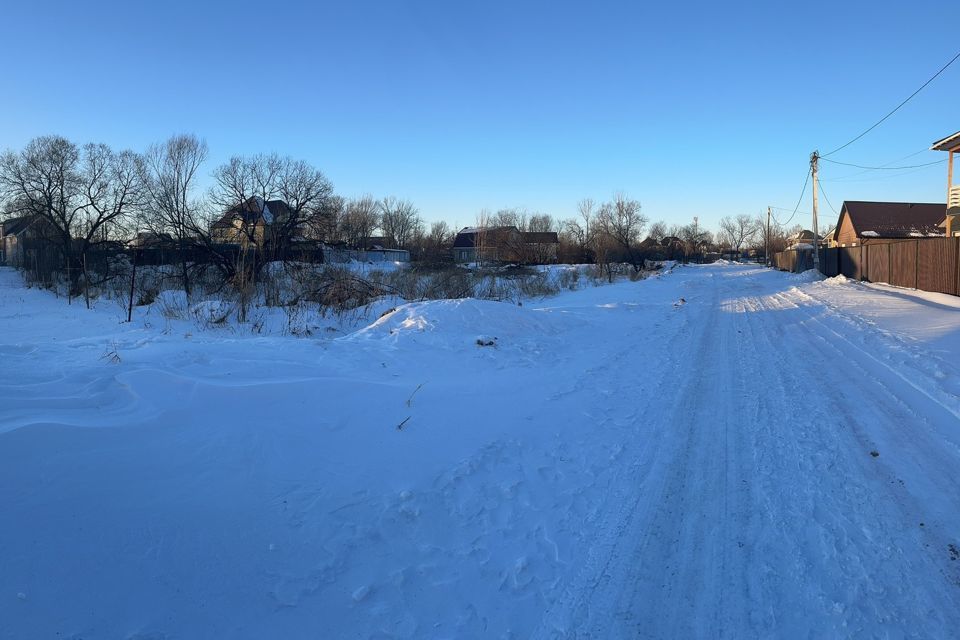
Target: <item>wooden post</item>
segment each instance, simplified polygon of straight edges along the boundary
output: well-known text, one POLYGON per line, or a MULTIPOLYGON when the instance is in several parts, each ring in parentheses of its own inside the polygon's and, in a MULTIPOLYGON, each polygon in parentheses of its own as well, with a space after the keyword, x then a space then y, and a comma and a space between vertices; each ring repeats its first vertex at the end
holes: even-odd
POLYGON ((90 309, 90 305, 88 277, 87 265, 86 256, 86 251, 84 251, 82 255, 82 264, 84 283, 84 287, 85 305, 88 310, 90 309))
POLYGON ((812 219, 814 240, 814 251, 813 255, 814 263, 813 268, 819 272, 819 244, 818 221, 818 162, 819 156, 818 151, 814 151, 811 155, 812 193, 812 219))
POLYGON ((954 151, 952 150, 948 152, 948 164, 947 191, 948 203, 949 201, 950 191, 952 186, 953 170, 953 161, 954 151))
POLYGON ((771 266, 771 262, 769 254, 769 238, 770 230, 771 212, 771 208, 772 207, 768 206, 767 217, 767 221, 765 233, 765 255, 764 257, 765 263, 768 267, 771 266))
POLYGON ((128 323, 132 321, 132 314, 133 300, 135 285, 135 280, 138 258, 140 250, 135 248, 134 253, 131 279, 129 292, 128 313, 127 321, 128 323))
POLYGON ((950 205, 949 207, 953 180, 953 162, 954 150, 950 150, 948 153, 948 165, 947 188, 947 200, 948 206, 947 210, 948 214, 946 220, 946 228, 947 236, 952 236, 956 232, 953 228, 951 216, 949 215, 950 211, 950 205))

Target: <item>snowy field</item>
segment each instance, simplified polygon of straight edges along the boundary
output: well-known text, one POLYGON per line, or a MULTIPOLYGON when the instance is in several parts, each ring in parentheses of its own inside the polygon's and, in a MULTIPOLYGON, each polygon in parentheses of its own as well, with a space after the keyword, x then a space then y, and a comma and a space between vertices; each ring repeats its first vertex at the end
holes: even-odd
POLYGON ((960 614, 960 299, 879 286, 783 274, 738 264, 679 268, 663 276, 570 292, 520 305, 472 300, 409 304, 355 331, 309 337, 254 336, 226 328, 199 329, 140 309, 132 324, 120 324, 120 308, 105 303, 91 311, 23 285, 15 271, 0 272, 0 638, 546 638, 957 637, 960 614))

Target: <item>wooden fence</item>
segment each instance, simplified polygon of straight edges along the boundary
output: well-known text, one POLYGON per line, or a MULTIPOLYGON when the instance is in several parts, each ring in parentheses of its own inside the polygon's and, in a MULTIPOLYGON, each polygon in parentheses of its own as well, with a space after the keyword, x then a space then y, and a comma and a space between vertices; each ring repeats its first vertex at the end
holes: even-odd
MULTIPOLYGON (((927 238, 906 240, 874 241, 856 247, 820 248, 820 272, 829 277, 843 275, 850 279, 881 283, 933 292, 960 295, 960 237, 948 238, 927 238)), ((774 265, 781 270, 799 272, 813 268, 812 250, 780 252, 774 255, 774 265)))

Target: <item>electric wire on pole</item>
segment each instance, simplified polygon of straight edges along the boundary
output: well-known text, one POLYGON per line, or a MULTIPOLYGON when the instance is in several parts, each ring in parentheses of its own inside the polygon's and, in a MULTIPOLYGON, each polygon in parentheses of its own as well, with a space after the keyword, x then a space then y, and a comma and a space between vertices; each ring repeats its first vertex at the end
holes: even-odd
POLYGON ((769 253, 770 228, 771 216, 771 206, 768 206, 767 211, 767 219, 765 237, 765 264, 769 267, 771 264, 769 253))
POLYGON ((818 185, 818 165, 819 155, 816 149, 810 156, 812 183, 812 214, 814 250, 813 257, 814 269, 819 272, 819 246, 818 223, 818 195, 817 191, 818 185))

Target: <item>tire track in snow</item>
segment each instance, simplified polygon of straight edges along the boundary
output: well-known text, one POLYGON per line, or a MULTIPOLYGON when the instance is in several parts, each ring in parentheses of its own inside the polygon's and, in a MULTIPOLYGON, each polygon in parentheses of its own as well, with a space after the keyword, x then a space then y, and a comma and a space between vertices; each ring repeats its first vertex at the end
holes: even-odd
MULTIPOLYGON (((916 548, 933 551, 932 557, 925 552, 919 559, 929 573, 940 573, 947 581, 946 589, 960 587, 960 569, 954 562, 944 562, 950 545, 960 545, 960 489, 955 480, 955 471, 960 465, 960 450, 944 441, 939 425, 956 428, 951 409, 934 400, 915 383, 905 386, 901 384, 902 374, 849 340, 846 336, 829 326, 828 321, 835 314, 829 313, 820 317, 811 316, 812 333, 818 339, 814 344, 824 359, 834 357, 835 368, 827 372, 835 381, 827 388, 840 389, 846 380, 860 380, 868 383, 863 389, 871 391, 870 399, 860 399, 860 413, 866 412, 867 417, 853 413, 845 403, 838 403, 842 411, 843 425, 851 430, 859 451, 878 449, 886 453, 872 461, 872 468, 884 469, 887 479, 879 488, 898 510, 903 527, 914 532, 911 540, 916 548), (917 532, 918 522, 924 522, 923 528, 917 532), (836 358, 837 352, 843 353, 843 358, 836 358)), ((781 293, 775 297, 787 304, 794 304, 781 293)), ((940 606, 939 610, 949 610, 956 607, 940 606)), ((925 377, 918 372, 917 379, 925 377)))
MULTIPOLYGON (((833 621, 831 633, 840 637, 864 633, 879 622, 896 624, 901 629, 922 629, 921 636, 938 637, 949 627, 943 618, 952 608, 923 578, 938 571, 921 548, 917 530, 919 496, 905 499, 904 487, 895 474, 884 468, 884 457, 877 461, 867 454, 875 444, 872 433, 918 424, 943 408, 915 395, 909 404, 899 400, 896 390, 875 382, 852 354, 845 352, 846 336, 830 330, 820 317, 800 307, 780 292, 757 302, 772 317, 797 310, 795 323, 775 318, 761 334, 771 352, 783 358, 774 371, 796 389, 802 389, 802 415, 791 428, 803 437, 794 441, 791 453, 804 471, 789 484, 802 509, 789 516, 797 520, 783 531, 784 539, 801 551, 795 584, 818 588, 806 596, 813 603, 819 603, 823 620, 819 629, 800 619, 791 624, 823 633, 823 625, 833 621), (795 532, 804 530, 803 518, 809 518, 808 531, 819 540, 804 539, 795 532), (812 366, 809 348, 817 352, 812 366), (887 508, 891 503, 897 506, 896 513, 887 508)), ((943 453, 934 445, 923 457, 932 469, 956 468, 956 464, 939 459, 943 453)), ((945 492, 929 487, 921 495, 943 496, 945 492)), ((788 584, 784 594, 796 598, 797 586, 788 584)), ((788 499, 786 483, 778 482, 782 498, 788 499)), ((782 433, 769 444, 792 441, 782 433)), ((904 448, 888 447, 893 456, 904 448)), ((952 487, 945 495, 956 494, 952 487)))
POLYGON ((687 472, 704 467, 711 479, 727 485, 731 474, 726 455, 716 452, 718 441, 722 452, 727 446, 728 418, 724 415, 716 425, 714 400, 728 396, 729 384, 716 374, 722 365, 713 343, 726 340, 725 333, 718 330, 717 286, 706 285, 709 293, 705 296, 703 277, 697 275, 686 285, 693 288, 683 312, 696 335, 681 337, 686 345, 680 354, 672 354, 674 370, 660 372, 664 380, 682 384, 680 395, 669 392, 656 394, 646 412, 656 417, 655 438, 633 463, 636 471, 629 484, 618 483, 633 496, 624 496, 622 509, 610 518, 582 575, 547 616, 536 637, 605 637, 622 633, 629 638, 651 632, 669 635, 686 627, 691 610, 720 611, 724 590, 718 586, 725 578, 730 532, 723 514, 731 507, 724 497, 736 492, 722 491, 706 499, 698 491, 703 484, 687 472), (720 558, 720 564, 703 573, 684 559, 692 552, 702 559, 720 558), (697 355, 712 354, 710 366, 695 366, 695 377, 680 375, 697 355), (713 595, 710 605, 705 605, 694 596, 707 592, 713 595), (638 596, 658 598, 639 608, 635 606, 638 596))
MULTIPOLYGON (((852 637, 892 632, 919 637, 943 637, 958 626, 953 578, 928 548, 942 547, 948 536, 923 532, 938 543, 925 547, 915 530, 922 494, 940 491, 939 503, 957 506, 946 470, 958 468, 955 455, 938 450, 932 439, 917 450, 915 473, 922 473, 922 459, 937 468, 918 495, 911 495, 892 471, 866 453, 878 427, 856 422, 861 398, 877 407, 868 416, 884 429, 908 438, 896 425, 945 420, 944 406, 919 393, 900 400, 893 386, 872 387, 861 356, 838 350, 853 361, 826 376, 807 359, 812 349, 819 364, 838 358, 837 339, 821 321, 780 294, 767 295, 755 274, 739 278, 693 278, 688 287, 713 286, 714 304, 688 305, 687 312, 699 308, 690 338, 697 346, 683 353, 690 370, 673 361, 662 377, 681 381, 677 405, 663 413, 671 418, 654 432, 666 442, 653 442, 634 460, 634 496, 623 496, 622 509, 610 511, 589 562, 548 614, 535 637, 748 637, 778 635, 852 637)), ((944 525, 957 525, 956 517, 941 513, 944 525)), ((666 410, 668 395, 654 405, 666 410)))

